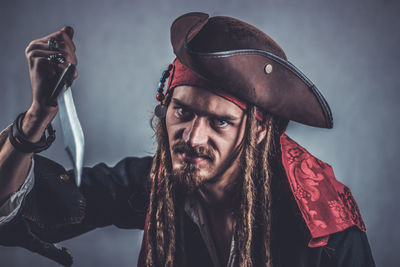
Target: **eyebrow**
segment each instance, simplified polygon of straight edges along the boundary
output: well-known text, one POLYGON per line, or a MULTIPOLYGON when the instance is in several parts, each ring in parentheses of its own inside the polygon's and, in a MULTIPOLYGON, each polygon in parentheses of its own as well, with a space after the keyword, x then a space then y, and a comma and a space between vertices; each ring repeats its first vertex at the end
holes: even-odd
POLYGON ((211 113, 206 111, 202 111, 190 106, 175 98, 172 98, 171 101, 176 105, 184 108, 190 111, 191 112, 204 116, 206 116, 216 118, 220 120, 232 121, 236 121, 241 119, 242 118, 226 114, 218 115, 220 114, 211 113))

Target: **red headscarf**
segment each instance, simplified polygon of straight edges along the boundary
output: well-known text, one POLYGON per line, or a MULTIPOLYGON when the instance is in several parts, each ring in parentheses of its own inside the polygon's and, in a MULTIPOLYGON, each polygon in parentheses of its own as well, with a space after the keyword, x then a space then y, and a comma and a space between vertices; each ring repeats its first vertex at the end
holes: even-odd
MULTIPOLYGON (((166 95, 171 93, 175 87, 184 85, 197 87, 209 90, 209 91, 230 101, 235 104, 243 110, 247 110, 248 105, 246 102, 239 99, 219 89, 213 84, 209 81, 192 71, 184 65, 177 59, 174 59, 173 65, 168 83, 168 89, 167 87, 166 95)), ((263 121, 264 115, 258 108, 256 116, 257 120, 263 121)))

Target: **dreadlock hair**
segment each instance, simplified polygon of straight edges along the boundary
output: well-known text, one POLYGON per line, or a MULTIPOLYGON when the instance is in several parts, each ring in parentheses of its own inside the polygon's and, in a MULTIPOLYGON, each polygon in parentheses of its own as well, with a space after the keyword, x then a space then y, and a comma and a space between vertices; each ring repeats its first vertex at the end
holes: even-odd
POLYGON ((236 226, 234 230, 234 237, 238 247, 239 265, 248 267, 253 266, 272 266, 271 243, 270 233, 271 229, 271 173, 269 163, 273 146, 274 125, 272 116, 267 116, 264 122, 267 128, 267 132, 265 137, 260 144, 257 144, 257 130, 259 122, 256 119, 257 109, 253 106, 247 110, 248 118, 246 124, 246 132, 244 139, 243 153, 241 154, 242 188, 240 195, 241 203, 235 215, 236 219, 236 226))
MULTIPOLYGON (((259 123, 256 118, 257 108, 251 105, 247 110, 246 128, 242 147, 239 183, 240 188, 238 206, 234 211, 235 223, 233 231, 233 238, 237 245, 239 266, 261 266, 272 267, 271 242, 271 182, 270 159, 273 154, 274 147, 274 140, 278 132, 275 128, 272 116, 267 116, 263 123, 268 128, 265 138, 257 145, 257 128, 259 123)), ((181 203, 170 180, 172 167, 169 149, 168 137, 164 118, 159 118, 155 128, 158 145, 150 174, 151 184, 150 201, 148 215, 148 236, 146 262, 146 266, 186 266, 186 260, 184 248, 183 219, 183 206, 176 203, 181 203)))
POLYGON ((181 265, 176 262, 176 232, 177 224, 176 217, 179 217, 176 211, 176 197, 170 179, 172 167, 169 151, 169 145, 167 133, 165 125, 165 117, 158 121, 156 128, 156 133, 158 145, 150 173, 151 187, 149 206, 148 235, 148 239, 146 261, 146 266, 177 266, 181 265))

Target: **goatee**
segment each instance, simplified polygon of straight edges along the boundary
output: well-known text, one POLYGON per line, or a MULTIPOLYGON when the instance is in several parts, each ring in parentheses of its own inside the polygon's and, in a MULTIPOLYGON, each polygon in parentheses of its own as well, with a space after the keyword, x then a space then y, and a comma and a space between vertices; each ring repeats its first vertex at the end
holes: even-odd
POLYGON ((200 170, 195 164, 191 163, 185 163, 178 169, 174 169, 172 173, 172 180, 175 187, 179 192, 185 195, 190 195, 198 190, 202 187, 204 183, 204 179, 200 174, 200 170))
MULTIPOLYGON (((175 188, 185 195, 193 193, 202 187, 205 182, 205 178, 200 175, 200 170, 196 164, 185 160, 179 168, 173 169, 172 174, 172 180, 175 188)), ((184 142, 178 142, 172 147, 173 153, 184 153, 189 156, 198 157, 202 157, 211 162, 215 159, 214 152, 210 149, 202 146, 198 147, 193 147, 184 142)))

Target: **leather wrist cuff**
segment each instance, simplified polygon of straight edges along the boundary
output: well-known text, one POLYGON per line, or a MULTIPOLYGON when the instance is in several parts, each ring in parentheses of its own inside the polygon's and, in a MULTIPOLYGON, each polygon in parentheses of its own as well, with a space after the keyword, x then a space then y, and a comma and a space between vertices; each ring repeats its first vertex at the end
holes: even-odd
POLYGON ((29 141, 27 136, 23 133, 22 128, 22 122, 26 112, 25 112, 18 115, 11 128, 8 135, 10 142, 18 151, 26 153, 38 153, 43 151, 47 149, 54 142, 55 138, 55 131, 50 122, 48 125, 45 132, 39 141, 34 143, 29 141), (45 136, 47 131, 47 137, 45 136))

